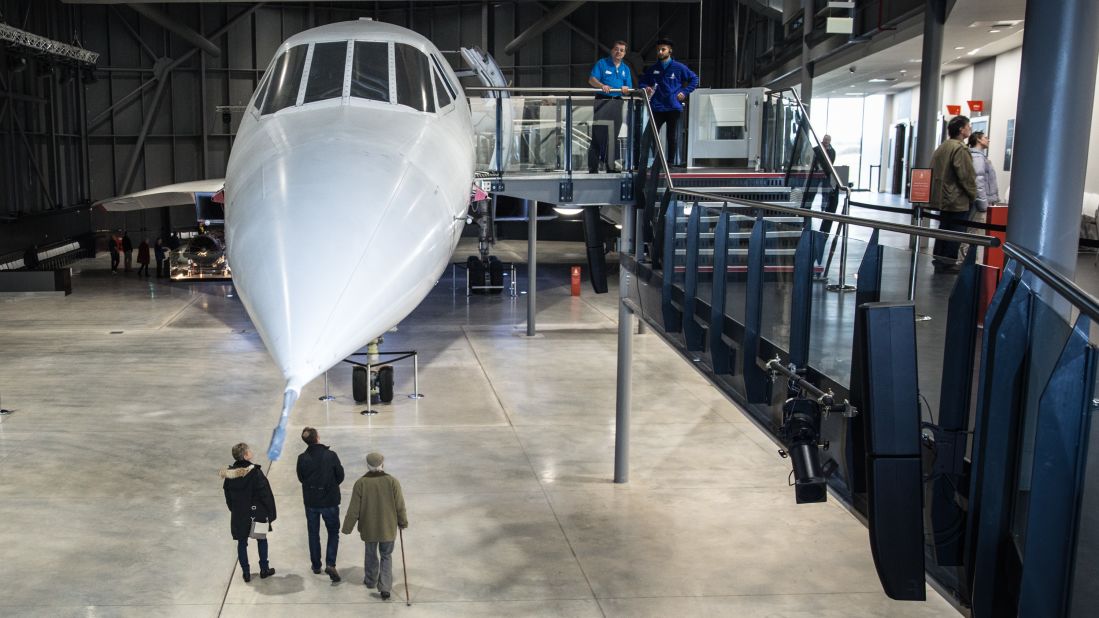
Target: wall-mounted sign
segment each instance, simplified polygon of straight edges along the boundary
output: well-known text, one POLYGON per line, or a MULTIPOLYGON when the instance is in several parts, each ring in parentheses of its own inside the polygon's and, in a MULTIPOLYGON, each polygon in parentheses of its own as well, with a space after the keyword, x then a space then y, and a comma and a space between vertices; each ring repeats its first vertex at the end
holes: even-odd
POLYGON ((984 100, 968 100, 967 104, 971 112, 978 113, 982 113, 984 110, 984 100))
POLYGON ((961 105, 946 105, 947 114, 951 116, 956 116, 961 114, 961 105))
POLYGON ((932 169, 912 168, 911 176, 910 203, 921 203, 925 204, 930 202, 932 169))

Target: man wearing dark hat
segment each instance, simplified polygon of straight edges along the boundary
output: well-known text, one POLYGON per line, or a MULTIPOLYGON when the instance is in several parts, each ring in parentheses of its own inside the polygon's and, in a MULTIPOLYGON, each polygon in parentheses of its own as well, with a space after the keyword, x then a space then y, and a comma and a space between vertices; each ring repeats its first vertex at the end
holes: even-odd
POLYGON ((381 453, 373 452, 366 456, 368 472, 355 483, 352 496, 348 504, 342 531, 348 535, 357 525, 361 538, 366 545, 363 583, 369 588, 377 587, 383 600, 389 600, 392 586, 392 555, 398 528, 403 529, 409 526, 400 482, 383 471, 384 459, 381 453))
POLYGON ((674 44, 669 38, 659 38, 656 44, 657 62, 645 69, 639 83, 650 94, 654 120, 658 129, 666 124, 667 143, 666 156, 670 165, 677 163, 677 140, 679 129, 679 119, 683 109, 683 105, 690 93, 699 86, 699 77, 685 65, 672 58, 674 44))

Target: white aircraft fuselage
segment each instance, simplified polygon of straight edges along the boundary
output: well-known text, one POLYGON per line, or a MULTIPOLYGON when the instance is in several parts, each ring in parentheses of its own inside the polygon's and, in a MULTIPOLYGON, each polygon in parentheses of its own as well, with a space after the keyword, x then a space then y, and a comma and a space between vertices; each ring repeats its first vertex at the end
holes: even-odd
POLYGON ((472 125, 469 108, 457 78, 434 45, 411 30, 364 19, 318 27, 293 36, 279 47, 264 79, 245 112, 229 159, 224 188, 227 244, 237 292, 286 382, 283 413, 267 456, 278 457, 290 409, 306 384, 398 323, 423 300, 449 262, 465 222, 474 170, 472 125))

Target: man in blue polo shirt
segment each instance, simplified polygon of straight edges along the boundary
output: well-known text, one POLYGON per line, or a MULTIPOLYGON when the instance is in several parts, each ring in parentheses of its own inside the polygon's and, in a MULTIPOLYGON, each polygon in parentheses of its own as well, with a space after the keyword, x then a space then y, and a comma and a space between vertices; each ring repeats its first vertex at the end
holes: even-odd
POLYGON ((618 138, 623 120, 623 106, 622 96, 629 93, 633 86, 633 78, 629 67, 623 60, 628 47, 625 41, 617 40, 612 46, 610 56, 602 58, 596 62, 591 71, 588 82, 593 87, 601 90, 594 104, 594 120, 591 137, 592 141, 588 157, 589 172, 596 173, 600 162, 605 163, 607 172, 614 171, 615 161, 619 158, 618 145, 618 138))
POLYGON ((639 84, 650 94, 654 119, 658 130, 666 124, 667 144, 666 155, 669 165, 675 165, 678 160, 677 151, 677 139, 679 131, 679 120, 683 109, 683 105, 690 93, 699 86, 699 77, 685 65, 672 58, 674 43, 669 38, 659 38, 656 44, 658 61, 644 70, 639 84))

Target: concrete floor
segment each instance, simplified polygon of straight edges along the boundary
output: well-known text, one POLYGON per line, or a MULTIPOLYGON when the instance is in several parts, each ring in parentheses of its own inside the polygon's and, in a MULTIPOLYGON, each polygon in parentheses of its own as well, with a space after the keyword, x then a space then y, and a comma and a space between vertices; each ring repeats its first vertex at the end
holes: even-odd
POLYGON ((278 415, 281 380, 230 285, 165 283, 109 273, 105 257, 76 264, 71 296, 0 297, 0 396, 15 413, 0 420, 0 616, 297 616, 309 613, 447 616, 949 616, 957 613, 930 588, 927 603, 898 603, 884 598, 874 570, 864 527, 836 503, 797 506, 786 483, 789 468, 769 439, 652 333, 635 337, 631 482, 613 485, 616 290, 597 298, 586 285, 580 298, 569 297, 564 264, 583 262, 583 246, 546 244, 554 262, 539 269, 539 336, 525 338, 525 297, 473 297, 444 278, 420 308, 385 339, 384 350, 419 350, 421 401, 404 397, 413 390, 410 364, 397 365, 397 398, 374 417, 361 416, 352 398, 348 366, 329 373, 334 402, 322 403, 323 379, 308 385, 291 420, 294 426, 313 425, 344 460, 350 480, 365 472, 364 454, 379 449, 404 487, 411 524, 405 535, 412 608, 404 607, 404 577, 396 564, 393 600, 385 604, 362 586, 362 545, 355 536, 341 538, 339 585, 309 571, 303 510, 292 464, 302 445, 289 440, 284 459, 268 469, 280 509, 270 556, 278 575, 246 584, 240 578, 217 470, 231 462, 231 444, 245 440, 262 452, 278 415))

